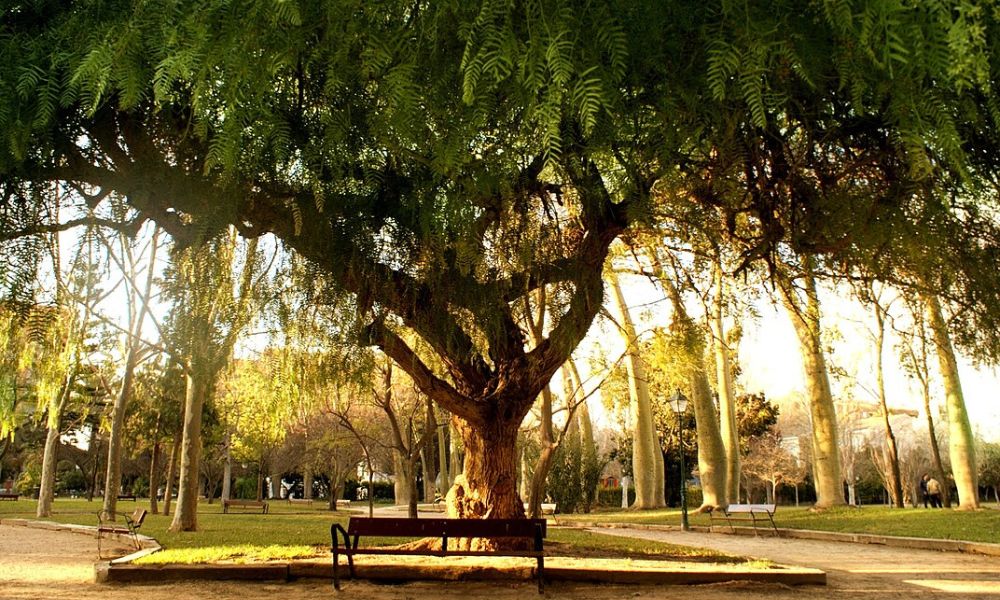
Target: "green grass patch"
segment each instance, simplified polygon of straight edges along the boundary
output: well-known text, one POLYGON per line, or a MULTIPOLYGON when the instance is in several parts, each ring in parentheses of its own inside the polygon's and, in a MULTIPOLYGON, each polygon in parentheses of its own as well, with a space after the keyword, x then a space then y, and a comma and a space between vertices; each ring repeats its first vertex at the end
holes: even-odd
POLYGON ((167 549, 142 557, 135 561, 136 564, 178 564, 229 563, 242 564, 273 561, 283 561, 317 556, 317 548, 312 546, 295 546, 273 545, 264 546, 244 544, 242 545, 210 546, 204 547, 167 549))
MULTIPOLYGON (((843 507, 814 511, 808 508, 779 506, 774 516, 777 526, 783 528, 883 535, 996 543, 1000 538, 1000 511, 990 507, 977 511, 912 508, 897 509, 883 506, 843 507)), ((620 510, 576 515, 558 515, 558 521, 567 523, 582 522, 623 523, 680 525, 680 511, 676 509, 663 510, 643 511, 620 510)), ((692 514, 689 519, 692 525, 709 525, 711 521, 708 515, 692 514)))

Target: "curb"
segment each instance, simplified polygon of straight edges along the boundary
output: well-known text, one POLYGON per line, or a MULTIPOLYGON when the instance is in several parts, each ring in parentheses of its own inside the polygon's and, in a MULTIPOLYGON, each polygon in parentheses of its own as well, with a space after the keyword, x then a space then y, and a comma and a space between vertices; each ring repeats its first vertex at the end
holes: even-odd
MULTIPOLYGON (((826 573, 816 569, 789 567, 765 570, 734 569, 725 571, 693 568, 660 571, 648 569, 609 570, 549 566, 545 569, 546 581, 630 584, 692 585, 739 581, 793 585, 826 585, 826 573)), ((97 580, 102 583, 147 583, 183 580, 267 580, 288 581, 301 578, 332 579, 331 565, 327 563, 303 561, 252 565, 105 565, 97 570, 97 580)), ((510 567, 386 564, 378 565, 356 564, 357 579, 387 583, 405 581, 519 581, 530 582, 535 579, 535 567, 510 567)), ((343 581, 351 581, 346 565, 338 565, 343 581)))
MULTIPOLYGON (((847 533, 797 529, 778 528, 779 537, 793 539, 804 539, 878 545, 892 547, 978 554, 989 556, 1000 556, 1000 544, 992 543, 879 535, 875 534, 847 533)), ((631 529, 657 531, 680 531, 681 527, 672 525, 614 523, 604 523, 576 521, 570 523, 559 523, 558 527, 575 528, 631 529)), ((720 533, 726 535, 756 536, 760 533, 749 527, 736 527, 734 532, 727 527, 717 526, 690 526, 691 531, 702 533, 720 533)), ((774 537, 769 528, 760 537, 774 537)))
MULTIPOLYGON (((331 563, 323 560, 241 565, 233 564, 211 565, 132 565, 135 559, 161 550, 156 539, 139 535, 143 550, 113 560, 95 562, 95 580, 99 583, 149 583, 185 580, 205 580, 288 581, 300 578, 332 579, 331 563)), ((630 569, 607 570, 549 565, 546 569, 546 581, 559 581, 601 583, 691 585, 738 581, 777 583, 788 585, 826 585, 826 573, 817 569, 790 567, 762 570, 740 569, 721 570, 691 567, 680 570, 630 569)), ((372 565, 358 564, 355 569, 359 579, 386 582, 422 580, 427 581, 502 581, 521 580, 529 582, 535 579, 535 566, 499 567, 460 565, 417 565, 395 564, 372 565)), ((20 519, 3 519, 0 523, 13 526, 73 532, 95 537, 97 527, 20 519)), ((346 565, 338 565, 344 580, 351 579, 346 565)))

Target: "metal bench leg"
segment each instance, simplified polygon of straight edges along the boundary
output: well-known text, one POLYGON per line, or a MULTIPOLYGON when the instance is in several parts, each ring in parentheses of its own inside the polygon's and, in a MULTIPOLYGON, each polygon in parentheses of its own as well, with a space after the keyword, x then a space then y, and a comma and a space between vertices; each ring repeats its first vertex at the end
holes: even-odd
POLYGON ((544 557, 539 556, 537 560, 537 568, 538 588, 539 594, 544 594, 544 583, 545 579, 544 564, 544 557))

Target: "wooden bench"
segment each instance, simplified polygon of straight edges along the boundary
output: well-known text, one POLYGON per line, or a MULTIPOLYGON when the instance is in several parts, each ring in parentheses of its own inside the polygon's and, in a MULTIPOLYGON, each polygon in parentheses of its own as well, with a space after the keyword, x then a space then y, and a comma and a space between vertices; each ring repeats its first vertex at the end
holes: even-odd
POLYGON ((17 501, 19 498, 19 494, 15 493, 0 493, 0 501, 17 501))
MULTIPOLYGON (((540 503, 541 514, 555 514, 557 506, 557 503, 540 503)), ((528 503, 524 503, 524 509, 526 513, 530 511, 530 507, 528 503)))
POLYGON ((125 500, 136 501, 137 499, 136 495, 130 494, 119 494, 117 497, 118 500, 125 500))
POLYGON ((232 499, 222 501, 224 514, 227 514, 232 507, 245 508, 259 508, 262 510, 262 514, 267 514, 269 509, 268 502, 264 501, 232 499))
POLYGON ((143 523, 147 513, 146 509, 138 508, 129 516, 125 516, 125 525, 117 524, 109 519, 109 514, 102 510, 98 515, 99 524, 97 529, 98 547, 99 557, 103 558, 101 544, 102 539, 106 536, 115 535, 129 535, 136 550, 141 549, 141 545, 138 539, 138 530, 143 523))
POLYGON ((773 517, 776 508, 776 504, 731 504, 727 507, 711 511, 710 515, 713 522, 718 518, 725 519, 732 532, 735 533, 735 528, 732 521, 742 521, 751 522, 756 536, 758 532, 757 524, 759 520, 762 523, 769 522, 775 535, 779 533, 774 522, 773 517))
POLYGON ((358 554, 383 555, 468 556, 508 556, 536 558, 539 594, 544 592, 544 560, 543 539, 546 533, 546 521, 542 519, 519 519, 371 518, 351 517, 346 531, 338 522, 331 525, 333 575, 335 589, 340 590, 338 568, 341 547, 338 543, 338 532, 343 538, 343 552, 347 557, 351 578, 355 577, 353 557, 358 554), (448 550, 448 538, 523 538, 532 542, 532 549, 458 550, 448 550), (389 537, 430 537, 441 538, 441 550, 376 547, 358 547, 360 536, 389 537))

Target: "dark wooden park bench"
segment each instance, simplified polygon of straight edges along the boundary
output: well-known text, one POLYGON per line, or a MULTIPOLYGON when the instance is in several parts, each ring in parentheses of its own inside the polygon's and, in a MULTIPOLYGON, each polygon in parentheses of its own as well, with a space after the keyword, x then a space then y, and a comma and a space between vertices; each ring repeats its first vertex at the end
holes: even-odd
POLYGON ((118 500, 125 500, 136 501, 137 499, 136 495, 132 494, 119 494, 117 497, 118 500))
POLYGON ((19 498, 19 494, 15 493, 0 493, 0 501, 17 501, 19 498))
POLYGON ((99 557, 103 557, 102 553, 101 544, 102 539, 106 536, 115 535, 125 535, 130 537, 136 550, 141 549, 141 545, 138 539, 138 530, 142 525, 147 513, 146 509, 138 508, 129 516, 125 516, 125 525, 118 524, 110 520, 108 515, 105 511, 101 511, 98 515, 99 524, 97 529, 98 547, 99 557))
POLYGON ((756 536, 758 532, 757 526, 758 522, 764 523, 769 522, 775 535, 779 533, 774 522, 773 517, 776 508, 776 504, 731 504, 727 507, 718 509, 711 511, 710 515, 713 522, 717 519, 725 519, 732 532, 735 533, 735 528, 732 521, 742 521, 751 522, 756 536))
POLYGON ((248 508, 259 508, 262 510, 262 514, 267 514, 269 507, 268 502, 264 501, 233 499, 226 500, 223 500, 223 512, 228 513, 231 507, 248 508))
POLYGON ((544 592, 544 560, 543 539, 546 533, 546 521, 542 519, 517 519, 371 518, 351 517, 346 531, 338 522, 331 525, 333 575, 335 588, 339 590, 338 558, 341 552, 347 555, 350 575, 355 578, 353 557, 358 554, 381 555, 472 556, 506 556, 535 558, 537 562, 537 574, 539 594, 544 592), (452 538, 520 538, 531 540, 533 549, 448 550, 448 541, 452 538), (361 536, 419 538, 428 537, 441 538, 441 550, 421 549, 404 549, 392 547, 358 547, 359 540, 361 536), (343 537, 343 550, 338 543, 338 533, 343 537))

